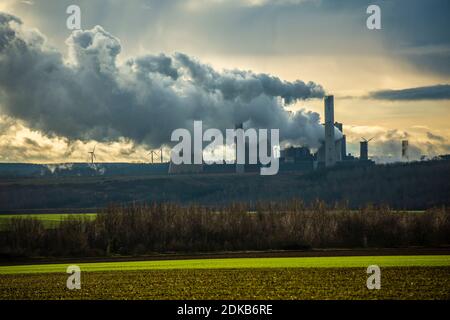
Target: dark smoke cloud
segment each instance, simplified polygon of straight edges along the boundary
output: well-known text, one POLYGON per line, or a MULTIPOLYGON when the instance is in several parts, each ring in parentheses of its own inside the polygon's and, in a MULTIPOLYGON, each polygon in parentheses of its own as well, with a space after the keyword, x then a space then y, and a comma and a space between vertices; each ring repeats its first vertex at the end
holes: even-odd
POLYGON ((260 128, 279 128, 282 140, 296 141, 316 148, 325 134, 317 113, 301 111, 291 116, 283 107, 280 98, 287 104, 300 100, 324 97, 323 88, 313 82, 305 83, 301 81, 288 82, 269 75, 236 70, 219 72, 184 54, 143 56, 131 59, 122 65, 116 63, 122 48, 120 41, 98 25, 90 30, 74 32, 67 41, 69 61, 65 61, 60 53, 46 44, 45 37, 38 32, 26 29, 18 18, 0 13, 0 104, 4 114, 22 120, 31 128, 39 130, 48 135, 62 136, 72 140, 84 140, 113 141, 123 138, 153 147, 168 144, 172 131, 178 128, 190 128, 194 120, 203 120, 206 127, 224 128, 234 128, 236 123, 247 122, 249 126, 260 128))
POLYGON ((446 142, 446 139, 444 137, 437 135, 434 134, 430 132, 427 132, 427 137, 431 140, 439 142, 446 142))
POLYGON ((263 94, 268 96, 279 97, 283 98, 286 103, 290 104, 300 99, 311 98, 321 98, 325 95, 322 87, 312 82, 306 84, 302 81, 289 82, 283 81, 276 77, 265 74, 255 74, 251 72, 238 70, 226 71, 220 74, 208 66, 203 65, 184 54, 178 53, 176 56, 177 61, 188 70, 190 76, 198 85, 209 92, 220 91, 226 100, 234 100, 239 98, 247 102, 263 94))
POLYGON ((383 90, 370 93, 369 97, 372 98, 382 100, 389 100, 393 101, 398 100, 407 100, 411 101, 416 100, 445 100, 450 99, 450 85, 446 84, 444 85, 440 85, 421 87, 404 89, 400 90, 383 90))

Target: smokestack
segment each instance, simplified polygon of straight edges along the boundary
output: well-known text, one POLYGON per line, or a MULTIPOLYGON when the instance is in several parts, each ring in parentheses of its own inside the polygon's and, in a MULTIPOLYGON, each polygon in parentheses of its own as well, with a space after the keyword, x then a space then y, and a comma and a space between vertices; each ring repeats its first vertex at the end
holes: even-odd
POLYGON ((363 161, 368 161, 368 141, 366 140, 360 142, 360 160, 363 161))
MULTIPOLYGON (((343 135, 342 137, 341 144, 341 151, 340 149, 341 157, 341 161, 343 161, 345 160, 347 156, 346 151, 347 153, 346 146, 346 135, 344 135, 343 126, 343 124, 338 122, 336 122, 335 125, 335 127, 339 129, 343 135)), ((338 152, 340 151, 338 150, 337 150, 338 152)))
POLYGON ((235 150, 236 162, 236 172, 237 174, 241 174, 245 173, 245 164, 239 164, 238 161, 238 146, 241 145, 245 145, 245 142, 244 127, 243 123, 242 123, 235 125, 235 129, 239 131, 236 132, 235 150))
POLYGON ((333 167, 336 163, 336 155, 335 136, 334 113, 334 96, 330 95, 325 97, 325 167, 333 167))
POLYGON ((346 142, 346 135, 343 135, 342 141, 341 152, 342 157, 342 161, 346 160, 347 155, 346 142))
POLYGON ((409 141, 407 140, 403 140, 402 143, 402 159, 405 160, 409 160, 409 141))

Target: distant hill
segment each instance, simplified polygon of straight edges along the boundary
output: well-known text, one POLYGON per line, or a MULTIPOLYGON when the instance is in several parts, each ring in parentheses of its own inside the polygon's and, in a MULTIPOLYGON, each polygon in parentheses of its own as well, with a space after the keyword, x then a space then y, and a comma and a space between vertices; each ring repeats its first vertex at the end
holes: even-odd
POLYGON ((122 163, 98 163, 94 164, 80 163, 48 164, 35 164, 13 163, 0 163, 0 178, 46 177, 55 177, 106 176, 142 175, 167 175, 169 163, 156 164, 122 163))
MULTIPOLYGON (((344 167, 305 173, 291 172, 279 174, 275 176, 261 176, 257 174, 212 174, 168 176, 164 167, 144 165, 111 164, 106 172, 115 170, 116 174, 91 175, 70 175, 58 174, 21 177, 0 178, 0 213, 19 211, 26 212, 33 209, 70 211, 75 209, 104 207, 111 203, 152 202, 172 201, 183 203, 194 203, 217 205, 241 201, 248 202, 280 200, 294 198, 299 198, 308 203, 317 199, 323 200, 332 205, 338 202, 347 202, 350 207, 355 208, 369 204, 385 204, 397 209, 420 210, 435 206, 450 205, 450 161, 430 161, 413 163, 348 168, 344 167)), ((38 172, 38 167, 26 165, 27 171, 38 172)), ((20 165, 10 167, 11 172, 20 173, 20 165)), ((71 170, 78 170, 76 166, 71 170)))

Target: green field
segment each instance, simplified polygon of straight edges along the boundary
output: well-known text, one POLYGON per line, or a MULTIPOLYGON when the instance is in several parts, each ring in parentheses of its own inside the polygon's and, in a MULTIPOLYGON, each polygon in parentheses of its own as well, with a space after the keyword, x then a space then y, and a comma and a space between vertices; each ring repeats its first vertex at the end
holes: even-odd
POLYGON ((66 287, 67 273, 52 273, 0 275, 0 300, 23 299, 55 300, 88 299, 93 300, 118 299, 137 300, 141 299, 174 300, 223 299, 259 300, 282 299, 287 300, 346 299, 389 299, 400 300, 407 299, 446 300, 450 299, 450 267, 390 267, 382 269, 381 290, 368 290, 366 286, 367 277, 366 268, 304 268, 206 269, 148 270, 92 272, 84 272, 81 276, 81 290, 70 291, 66 287))
MULTIPOLYGON (((112 262, 96 263, 71 263, 79 266, 82 271, 89 272, 120 271, 157 270, 190 269, 232 269, 289 268, 360 268, 375 264, 381 267, 450 267, 450 255, 423 255, 421 256, 367 256, 345 257, 306 257, 284 258, 246 258, 212 259, 172 260, 154 261, 112 262)), ((0 266, 0 275, 11 274, 50 273, 64 272, 69 264, 42 264, 40 265, 0 266)))
POLYGON ((270 258, 209 259, 124 262, 56 264, 17 266, 0 266, 0 300, 11 299, 48 299, 52 300, 69 299, 239 299, 249 300, 260 299, 444 299, 450 299, 450 255, 424 255, 422 256, 378 256, 332 257, 270 258), (366 285, 367 277, 366 268, 374 263, 382 268, 382 290, 367 290, 366 285), (66 288, 67 276, 66 267, 75 264, 81 268, 82 289, 71 291, 66 288))
POLYGON ((86 217, 90 219, 94 219, 98 215, 94 213, 72 214, 61 214, 55 213, 57 214, 26 214, 0 215, 0 230, 4 230, 7 224, 10 219, 36 219, 41 220, 46 228, 50 228, 55 227, 62 221, 69 218, 81 218, 86 217))

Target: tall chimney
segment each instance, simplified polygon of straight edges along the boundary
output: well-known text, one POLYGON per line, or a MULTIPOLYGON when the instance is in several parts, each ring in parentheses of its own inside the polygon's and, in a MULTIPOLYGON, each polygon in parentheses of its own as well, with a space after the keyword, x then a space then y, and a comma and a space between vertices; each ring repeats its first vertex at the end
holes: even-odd
POLYGON ((243 123, 240 123, 235 126, 236 131, 238 129, 236 138, 235 143, 236 168, 236 172, 237 174, 241 174, 245 173, 245 164, 240 163, 239 165, 238 160, 238 146, 240 145, 244 145, 245 147, 245 141, 244 130, 243 132, 244 127, 243 123))
POLYGON ((360 142, 360 160, 363 161, 367 161, 368 159, 368 141, 366 140, 360 142))
POLYGON ((335 150, 339 153, 340 151, 341 155, 340 160, 343 161, 345 160, 347 156, 346 151, 347 153, 346 146, 346 135, 344 134, 343 125, 342 123, 336 122, 335 125, 335 127, 339 129, 343 136, 342 135, 341 144, 341 150, 335 150))
POLYGON ((402 159, 405 160, 409 160, 409 141, 407 140, 403 140, 402 143, 402 159))
POLYGON ((325 167, 333 167, 336 163, 335 136, 334 113, 334 96, 330 95, 325 97, 325 167))

